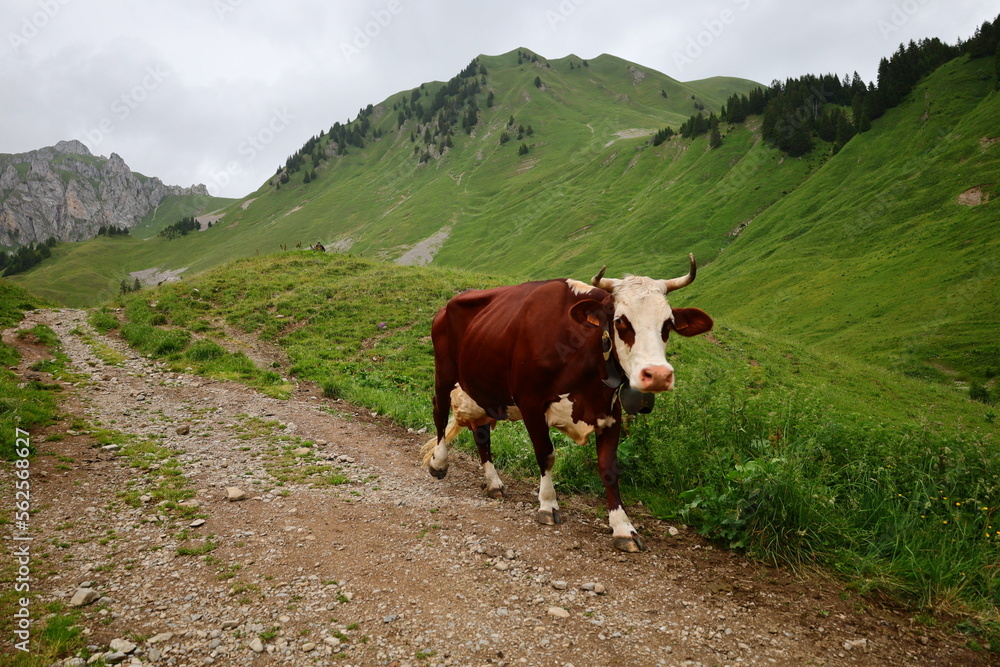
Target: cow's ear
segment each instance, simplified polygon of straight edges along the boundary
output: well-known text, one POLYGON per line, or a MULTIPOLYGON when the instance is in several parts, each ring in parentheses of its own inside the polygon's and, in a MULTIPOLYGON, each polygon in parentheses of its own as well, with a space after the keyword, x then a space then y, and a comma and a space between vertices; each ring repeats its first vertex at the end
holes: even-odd
POLYGON ((570 309, 570 314, 574 321, 589 327, 601 327, 607 318, 601 302, 593 299, 584 299, 574 304, 570 309))
POLYGON ((672 308, 673 320, 673 328, 681 335, 688 337, 708 332, 712 329, 714 323, 711 317, 703 311, 697 308, 672 308))

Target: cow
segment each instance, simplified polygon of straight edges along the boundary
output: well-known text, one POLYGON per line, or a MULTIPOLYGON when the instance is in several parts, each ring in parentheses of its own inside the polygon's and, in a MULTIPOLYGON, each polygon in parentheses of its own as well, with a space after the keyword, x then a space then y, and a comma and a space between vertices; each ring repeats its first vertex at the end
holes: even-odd
POLYGON ((505 498, 505 489, 492 462, 489 433, 499 420, 524 420, 541 474, 536 521, 547 526, 563 523, 552 480, 554 450, 548 429, 557 429, 582 446, 596 433, 598 469, 606 490, 608 515, 615 548, 629 553, 646 549, 621 504, 617 452, 623 412, 650 412, 655 394, 673 389, 675 371, 665 358, 665 346, 670 330, 687 337, 705 333, 714 326, 711 317, 698 308, 671 308, 665 297, 670 292, 690 284, 696 276, 696 261, 691 254, 688 274, 667 281, 635 276, 613 279, 603 278, 606 266, 588 284, 572 279, 544 280, 484 290, 470 290, 453 297, 434 317, 431 331, 435 360, 435 389, 433 411, 436 434, 422 447, 423 461, 431 475, 439 479, 446 477, 451 441, 466 427, 472 431, 486 480, 486 496, 505 498))

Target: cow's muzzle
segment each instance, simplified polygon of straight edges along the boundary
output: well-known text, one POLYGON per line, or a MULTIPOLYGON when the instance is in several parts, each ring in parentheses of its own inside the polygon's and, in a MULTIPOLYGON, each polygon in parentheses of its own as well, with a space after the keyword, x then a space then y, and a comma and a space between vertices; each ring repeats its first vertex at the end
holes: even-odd
POLYGON ((640 370, 638 390, 646 393, 668 391, 672 389, 674 382, 674 370, 669 366, 650 366, 640 370))

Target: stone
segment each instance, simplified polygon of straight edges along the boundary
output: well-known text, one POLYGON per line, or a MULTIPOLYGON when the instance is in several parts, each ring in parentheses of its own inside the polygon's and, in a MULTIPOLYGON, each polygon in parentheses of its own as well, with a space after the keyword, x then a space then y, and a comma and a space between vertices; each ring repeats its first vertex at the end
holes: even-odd
POLYGON ((147 643, 152 644, 168 642, 173 638, 174 634, 171 632, 162 632, 164 633, 159 633, 147 640, 147 643))
POLYGON ((223 621, 221 626, 223 630, 228 630, 237 628, 243 621, 239 619, 229 619, 223 621))
POLYGON ((264 646, 262 640, 259 638, 254 638, 249 645, 250 649, 256 653, 262 653, 264 650, 264 646))
POLYGON ((675 527, 671 526, 668 529, 668 534, 673 537, 675 537, 679 534, 679 530, 675 527))
POLYGON ((305 455, 311 453, 312 451, 310 448, 306 447, 299 447, 294 450, 295 455, 305 455))
POLYGON ((399 615, 393 614, 392 615, 388 615, 383 618, 383 622, 387 624, 391 623, 397 620, 399 615))
POLYGON ((500 571, 505 571, 509 569, 509 564, 503 561, 498 561, 500 562, 495 563, 494 568, 500 571))
POLYGON ((551 587, 557 590, 566 590, 568 587, 568 583, 563 580, 554 580, 550 582, 551 587))
POLYGON ((247 498, 247 493, 238 487, 227 487, 226 490, 227 496, 227 500, 233 502, 243 500, 247 498))
POLYGON ((547 610, 548 614, 557 618, 569 618, 570 613, 562 607, 550 606, 547 610))
POLYGON ((196 528, 205 525, 206 521, 205 519, 200 518, 193 521, 189 524, 189 527, 196 528))
POLYGON ((117 664, 123 662, 127 657, 125 653, 121 652, 112 652, 104 655, 103 658, 105 664, 117 664))
POLYGON ((80 588, 75 592, 70 601, 70 606, 75 607, 80 607, 88 605, 98 600, 101 596, 96 590, 89 588, 80 588))
POLYGON ((857 649, 867 650, 867 643, 868 643, 866 638, 861 638, 854 640, 848 640, 843 643, 843 648, 848 651, 852 650, 857 649))
POLYGON ((602 584, 594 582, 585 583, 581 586, 581 590, 592 592, 600 595, 606 593, 606 587, 602 584))
POLYGON ((176 434, 182 436, 190 434, 190 426, 186 424, 179 426, 176 430, 176 434))
POLYGON ((136 644, 130 642, 124 639, 116 638, 109 643, 109 647, 114 651, 129 654, 135 651, 137 647, 136 644))
POLYGON ((316 649, 316 644, 312 642, 307 642, 300 647, 303 652, 310 652, 316 649))

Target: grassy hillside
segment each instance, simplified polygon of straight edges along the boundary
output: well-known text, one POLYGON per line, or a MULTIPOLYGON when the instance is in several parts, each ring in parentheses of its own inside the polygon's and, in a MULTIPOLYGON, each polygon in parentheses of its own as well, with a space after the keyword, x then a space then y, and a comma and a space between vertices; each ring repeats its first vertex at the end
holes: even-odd
MULTIPOLYGON (((457 127, 442 153, 441 138, 423 139, 436 125, 398 116, 417 94, 407 90, 373 107, 365 119, 380 136, 337 156, 329 134, 318 139, 319 166, 297 171, 279 188, 277 176, 247 198, 226 208, 224 218, 212 230, 174 241, 152 239, 144 244, 74 248, 88 266, 187 268, 186 276, 230 260, 320 241, 330 248, 394 261, 435 236, 442 242, 433 263, 524 277, 589 276, 606 263, 612 276, 627 272, 668 277, 684 272, 687 252, 694 252, 704 270, 691 295, 704 309, 737 322, 930 379, 988 382, 1000 371, 997 302, 997 189, 1000 177, 995 125, 1000 97, 993 89, 991 59, 957 59, 926 78, 908 98, 834 156, 828 144, 801 158, 790 158, 760 141, 760 117, 723 129, 723 146, 709 150, 707 137, 649 145, 649 134, 666 125, 678 125, 699 106, 715 111, 731 92, 752 87, 752 82, 724 78, 685 83, 611 56, 532 61, 514 52, 477 59, 487 72, 478 100, 479 121, 468 135, 457 127), (986 202, 974 207, 959 203, 959 196, 977 186, 986 202), (520 127, 533 130, 518 139, 520 127)), ((30 290, 73 303, 94 303, 116 289, 118 277, 102 274, 82 291, 57 263, 17 278, 30 290)), ((447 84, 438 82, 422 85, 418 96, 425 103, 447 84)))
MULTIPOLYGON (((679 375, 676 391, 661 397, 653 414, 629 422, 621 448, 623 482, 630 503, 640 498, 653 513, 680 519, 727 544, 777 562, 820 563, 841 573, 863 591, 880 590, 912 603, 974 608, 994 617, 1000 594, 991 570, 1000 564, 1000 527, 993 524, 1000 501, 1000 459, 991 444, 997 435, 996 412, 957 391, 748 331, 721 316, 711 336, 671 341, 667 352, 679 375)), ((509 282, 511 278, 435 268, 402 267, 360 258, 305 251, 237 261, 188 281, 127 297, 122 303, 129 317, 127 337, 149 353, 168 336, 174 341, 159 352, 180 369, 196 363, 213 338, 226 341, 214 318, 285 347, 296 375, 321 383, 329 396, 343 396, 415 428, 430 426, 433 360, 428 333, 433 314, 451 295, 464 289, 509 282), (175 334, 191 330, 208 339, 187 347, 189 339, 175 334)), ((557 483, 561 490, 601 494, 594 451, 558 436, 557 483)), ((498 427, 493 441, 501 474, 538 474, 521 424, 498 427)), ((672 299, 687 304, 682 290, 672 299)))
POLYGON ((185 217, 196 216, 220 210, 237 201, 230 198, 214 197, 199 195, 189 195, 183 196, 171 195, 166 197, 135 227, 130 232, 133 236, 144 239, 154 236, 165 227, 185 217))
POLYGON ((1000 220, 1000 150, 996 120, 1000 115, 1000 93, 992 92, 991 61, 962 58, 945 65, 919 85, 907 102, 886 114, 873 131, 857 136, 836 156, 817 168, 796 190, 759 215, 702 276, 691 291, 728 317, 822 347, 887 364, 916 377, 945 379, 955 370, 982 380, 1000 374, 1000 312, 994 306, 1000 302, 1000 237, 996 221, 1000 220), (978 187, 988 201, 975 207, 961 203, 960 195, 978 187))
MULTIPOLYGON (((217 228, 189 240, 151 240, 149 245, 71 249, 88 257, 80 263, 122 265, 122 270, 156 267, 197 271, 234 258, 273 252, 283 245, 322 243, 393 259, 450 223, 455 227, 446 254, 463 256, 470 245, 482 253, 479 230, 530 206, 529 219, 517 222, 515 227, 536 226, 554 216, 565 217, 560 210, 575 191, 558 186, 626 145, 628 152, 644 140, 622 139, 617 133, 638 130, 644 137, 667 124, 678 124, 695 111, 695 103, 716 111, 729 94, 758 85, 748 81, 722 77, 683 84, 661 74, 608 55, 583 63, 573 56, 556 61, 518 62, 517 52, 479 59, 488 70, 486 90, 478 97, 482 118, 469 137, 459 131, 446 155, 421 166, 415 156, 409 134, 425 129, 414 118, 398 128, 394 106, 413 92, 402 92, 374 108, 374 116, 383 138, 319 166, 316 181, 304 186, 301 172, 279 190, 268 184, 239 203, 230 204, 217 228), (513 115, 517 126, 533 127, 532 152, 524 159, 518 158, 518 141, 500 145, 499 137, 513 115), (486 108, 487 89, 496 95, 493 108, 486 108), (543 89, 533 85, 536 76, 543 81, 543 89)), ((31 289, 56 296, 62 289, 77 304, 82 291, 67 284, 74 273, 41 269, 17 279, 31 289)), ((117 288, 117 276, 105 275, 106 289, 87 285, 94 304, 117 288)), ((147 223, 151 234, 164 219, 178 217, 162 209, 147 223)), ((445 84, 439 82, 422 85, 424 101, 445 84)), ((514 267, 501 255, 493 264, 508 272, 514 267)), ((504 241, 506 247, 528 241, 517 234, 504 241)), ((547 260, 538 258, 535 268, 547 267, 547 260)), ((511 235, 509 224, 498 235, 511 235)))

